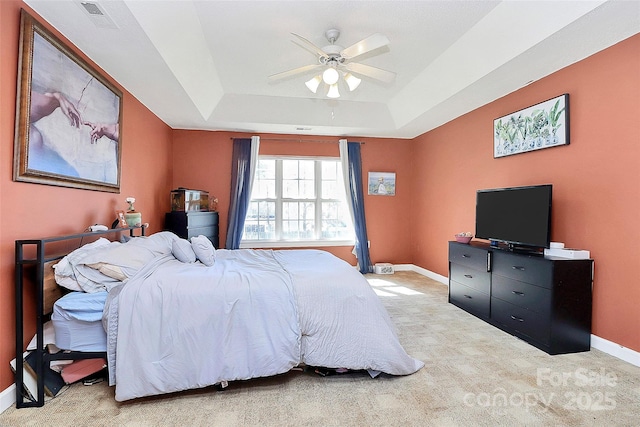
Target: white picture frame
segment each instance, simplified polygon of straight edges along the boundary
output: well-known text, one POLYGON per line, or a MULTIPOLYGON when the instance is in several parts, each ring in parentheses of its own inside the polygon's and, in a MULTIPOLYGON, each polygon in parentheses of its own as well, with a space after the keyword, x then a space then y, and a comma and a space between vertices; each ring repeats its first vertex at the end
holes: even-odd
POLYGON ((385 196, 395 196, 396 190, 396 174, 387 172, 368 172, 368 195, 385 196))

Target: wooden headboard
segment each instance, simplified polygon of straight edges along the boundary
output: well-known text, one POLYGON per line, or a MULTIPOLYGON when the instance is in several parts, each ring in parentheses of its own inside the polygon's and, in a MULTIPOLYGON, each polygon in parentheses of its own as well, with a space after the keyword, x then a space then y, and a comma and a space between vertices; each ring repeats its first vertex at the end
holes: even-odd
POLYGON ((49 261, 44 263, 43 290, 43 314, 48 314, 52 313, 54 303, 65 294, 62 287, 57 284, 55 280, 53 265, 60 261, 56 260, 54 261, 49 261))

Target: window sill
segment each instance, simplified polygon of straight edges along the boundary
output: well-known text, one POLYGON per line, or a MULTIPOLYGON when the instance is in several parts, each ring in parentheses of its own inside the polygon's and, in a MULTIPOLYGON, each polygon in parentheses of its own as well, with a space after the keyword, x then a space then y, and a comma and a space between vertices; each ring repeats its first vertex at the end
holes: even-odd
POLYGON ((348 246, 355 246, 355 240, 322 240, 320 241, 242 241, 239 248, 246 249, 279 248, 284 248, 325 247, 348 246))

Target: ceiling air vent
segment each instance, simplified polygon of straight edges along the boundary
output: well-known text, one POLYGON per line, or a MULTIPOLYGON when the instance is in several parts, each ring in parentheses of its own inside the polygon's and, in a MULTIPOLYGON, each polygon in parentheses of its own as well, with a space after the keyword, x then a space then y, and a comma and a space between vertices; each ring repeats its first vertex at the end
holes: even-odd
POLYGON ((80 1, 79 4, 81 8, 95 26, 99 28, 112 29, 118 29, 118 28, 111 18, 107 14, 102 7, 96 2, 92 2, 80 1))
POLYGON ((97 4, 86 2, 82 2, 81 4, 86 10, 89 14, 94 15, 99 15, 103 16, 104 14, 100 9, 97 4))

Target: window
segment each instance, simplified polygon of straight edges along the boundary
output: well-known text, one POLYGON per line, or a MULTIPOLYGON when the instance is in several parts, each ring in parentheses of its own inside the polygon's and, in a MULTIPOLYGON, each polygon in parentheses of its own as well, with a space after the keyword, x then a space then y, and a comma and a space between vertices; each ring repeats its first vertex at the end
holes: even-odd
POLYGON ((241 247, 278 246, 306 246, 352 244, 355 239, 344 191, 341 163, 339 159, 331 158, 301 157, 282 157, 260 156, 255 176, 249 208, 246 216, 241 247))

